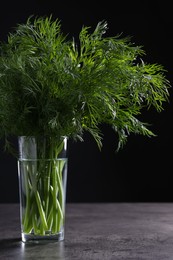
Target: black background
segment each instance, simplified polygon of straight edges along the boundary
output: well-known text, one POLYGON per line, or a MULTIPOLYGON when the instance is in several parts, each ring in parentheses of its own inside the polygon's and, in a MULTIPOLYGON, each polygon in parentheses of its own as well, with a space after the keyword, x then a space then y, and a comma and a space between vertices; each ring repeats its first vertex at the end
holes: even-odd
MULTIPOLYGON (((165 110, 158 114, 154 110, 145 111, 142 116, 142 120, 151 123, 151 128, 157 135, 157 137, 151 138, 140 136, 131 135, 126 145, 123 150, 116 153, 117 137, 109 126, 104 125, 101 127, 104 135, 103 148, 100 152, 92 138, 87 134, 84 135, 84 142, 79 142, 75 143, 70 140, 68 144, 69 150, 69 155, 67 193, 67 202, 136 202, 143 201, 156 202, 173 201, 173 189, 172 172, 173 167, 172 144, 172 110, 173 106, 172 89, 170 89, 170 102, 164 105, 165 110)), ((54 18, 60 18, 63 32, 71 37, 77 37, 77 36, 83 25, 90 26, 94 29, 98 22, 104 20, 108 22, 109 29, 106 36, 112 36, 122 33, 122 36, 132 36, 132 40, 135 44, 144 46, 146 54, 143 58, 146 63, 159 63, 163 65, 167 71, 166 75, 172 85, 173 78, 172 69, 173 47, 173 27, 172 10, 170 2, 138 1, 77 1, 33 0, 17 1, 4 1, 0 8, 0 41, 6 41, 7 34, 19 23, 24 23, 30 15, 48 15, 52 14, 54 18)), ((8 154, 3 152, 3 139, 0 142, 0 202, 19 202, 18 190, 17 162, 15 158, 8 154)))

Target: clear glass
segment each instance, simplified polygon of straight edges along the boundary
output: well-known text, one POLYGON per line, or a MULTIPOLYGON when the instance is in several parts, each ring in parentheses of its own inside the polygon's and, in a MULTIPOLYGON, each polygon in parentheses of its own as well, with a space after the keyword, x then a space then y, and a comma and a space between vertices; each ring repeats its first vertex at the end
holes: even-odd
POLYGON ((40 137, 42 138, 20 136, 18 139, 19 143, 18 175, 19 174, 20 205, 21 226, 22 238, 22 242, 44 242, 52 240, 59 241, 64 240, 65 210, 66 193, 67 173, 67 137, 57 141, 56 138, 40 137))

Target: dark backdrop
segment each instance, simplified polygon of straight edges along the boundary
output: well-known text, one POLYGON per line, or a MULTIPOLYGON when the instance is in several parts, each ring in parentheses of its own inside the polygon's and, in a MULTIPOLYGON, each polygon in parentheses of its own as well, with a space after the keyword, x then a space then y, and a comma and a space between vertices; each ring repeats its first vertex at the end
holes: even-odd
MULTIPOLYGON (((84 142, 79 142, 75 143, 69 140, 69 158, 67 192, 67 202, 120 202, 131 201, 135 202, 140 201, 173 201, 173 193, 172 170, 173 166, 172 151, 172 110, 173 106, 172 101, 172 89, 170 89, 170 103, 165 105, 165 110, 159 114, 153 111, 148 111, 143 114, 142 119, 152 124, 151 128, 157 135, 157 137, 151 138, 131 135, 126 146, 119 153, 115 153, 117 142, 117 137, 109 127, 105 125, 101 126, 104 134, 103 148, 100 152, 92 138, 87 134, 84 135, 84 142)), ((136 45, 143 45, 147 55, 144 57, 144 61, 154 63, 159 63, 165 66, 167 78, 172 82, 173 78, 172 69, 173 48, 172 11, 171 5, 165 1, 160 2, 148 1, 90 1, 77 1, 39 0, 13 1, 5 0, 0 8, 0 40, 6 40, 7 35, 12 28, 18 23, 23 23, 31 15, 47 15, 51 14, 62 21, 62 29, 64 33, 68 33, 70 37, 77 36, 83 25, 91 26, 94 28, 99 21, 104 20, 108 22, 109 28, 107 35, 112 36, 120 33, 124 36, 131 36, 136 45)), ((2 151, 3 139, 0 142, 0 202, 18 202, 19 198, 18 193, 18 185, 17 166, 16 159, 2 151)))

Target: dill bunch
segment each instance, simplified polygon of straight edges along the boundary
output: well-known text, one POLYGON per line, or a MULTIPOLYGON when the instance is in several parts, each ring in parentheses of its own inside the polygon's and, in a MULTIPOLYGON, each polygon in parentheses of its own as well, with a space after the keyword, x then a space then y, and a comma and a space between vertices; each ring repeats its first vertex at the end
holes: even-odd
POLYGON ((91 27, 83 26, 78 39, 67 40, 67 36, 62 33, 60 19, 53 20, 52 17, 31 17, 27 19, 26 24, 18 24, 13 32, 9 33, 7 42, 0 42, 0 137, 8 140, 8 136, 65 136, 69 138, 83 140, 84 131, 89 132, 94 138, 100 149, 102 145, 102 134, 100 128, 101 124, 109 124, 118 136, 118 149, 122 147, 131 133, 154 136, 153 132, 148 128, 148 123, 139 121, 139 116, 145 108, 153 107, 159 112, 163 110, 163 103, 168 101, 170 82, 166 79, 164 67, 159 64, 147 64, 141 59, 145 53, 142 47, 132 44, 129 37, 121 38, 119 34, 112 37, 105 37, 108 28, 106 21, 100 21, 91 33, 91 27))

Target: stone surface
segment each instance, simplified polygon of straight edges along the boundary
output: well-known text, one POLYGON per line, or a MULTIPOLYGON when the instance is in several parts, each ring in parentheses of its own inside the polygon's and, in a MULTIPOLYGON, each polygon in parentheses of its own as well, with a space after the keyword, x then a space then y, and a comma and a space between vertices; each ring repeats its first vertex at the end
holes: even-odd
POLYGON ((82 260, 131 260, 173 260, 173 203, 99 203, 81 204, 77 203, 75 204, 67 204, 66 211, 66 216, 65 239, 63 242, 54 242, 46 244, 25 244, 21 242, 20 231, 20 227, 19 204, 0 204, 0 259, 7 260, 33 259, 82 260))

